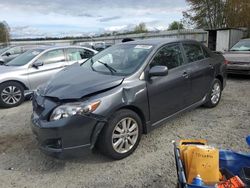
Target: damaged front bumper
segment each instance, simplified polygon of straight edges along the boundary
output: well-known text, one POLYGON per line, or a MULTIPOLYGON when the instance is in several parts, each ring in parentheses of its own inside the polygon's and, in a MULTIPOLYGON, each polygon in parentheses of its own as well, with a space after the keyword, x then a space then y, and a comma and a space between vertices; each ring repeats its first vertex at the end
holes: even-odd
POLYGON ((100 117, 92 116, 87 116, 77 115, 55 121, 51 121, 41 120, 38 115, 34 112, 31 119, 31 126, 32 130, 36 136, 41 150, 45 153, 52 156, 60 158, 70 157, 75 156, 80 156, 85 154, 91 151, 94 146, 99 134, 103 127, 105 123, 100 117))

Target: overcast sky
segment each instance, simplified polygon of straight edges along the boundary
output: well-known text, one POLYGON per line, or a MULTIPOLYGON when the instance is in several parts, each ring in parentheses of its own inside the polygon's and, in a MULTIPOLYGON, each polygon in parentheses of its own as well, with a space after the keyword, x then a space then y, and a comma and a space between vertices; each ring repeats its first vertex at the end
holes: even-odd
POLYGON ((182 11, 186 10, 187 6, 184 0, 103 0, 0 0, 0 19, 6 21, 9 25, 11 29, 11 33, 13 37, 34 37, 74 35, 75 36, 86 34, 90 35, 96 33, 100 33, 112 31, 126 30, 141 22, 145 22, 148 28, 154 30, 167 28, 170 23, 175 20, 179 21, 182 17, 182 11))

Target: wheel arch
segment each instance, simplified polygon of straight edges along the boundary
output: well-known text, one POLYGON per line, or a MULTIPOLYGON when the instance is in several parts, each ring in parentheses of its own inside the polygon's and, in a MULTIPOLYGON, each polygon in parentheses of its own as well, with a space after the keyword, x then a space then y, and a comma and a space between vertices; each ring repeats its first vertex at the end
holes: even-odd
POLYGON ((2 84, 10 82, 14 82, 18 83, 24 87, 24 90, 28 90, 29 89, 23 82, 16 80, 8 80, 0 83, 2 84))
POLYGON ((223 76, 219 75, 217 75, 216 78, 221 82, 222 86, 222 89, 224 84, 224 80, 223 76))
POLYGON ((135 106, 131 105, 126 105, 128 106, 124 106, 117 109, 116 111, 124 109, 127 109, 132 111, 136 113, 140 118, 142 122, 142 127, 143 131, 142 129, 143 134, 146 134, 148 131, 146 124, 146 121, 144 113, 143 114, 142 110, 135 106))

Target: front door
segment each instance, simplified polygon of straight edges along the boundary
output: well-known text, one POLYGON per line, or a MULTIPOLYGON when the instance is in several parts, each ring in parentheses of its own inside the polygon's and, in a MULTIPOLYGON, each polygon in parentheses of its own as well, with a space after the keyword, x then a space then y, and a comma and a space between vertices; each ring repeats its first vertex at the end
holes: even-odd
POLYGON ((153 125, 162 120, 170 116, 186 107, 185 101, 190 91, 191 84, 188 76, 186 70, 186 66, 184 62, 183 54, 179 43, 168 45, 161 48, 156 54, 150 64, 150 68, 156 65, 162 65, 167 66, 169 70, 167 76, 151 77, 147 82, 148 97, 150 109, 150 120, 153 125))
POLYGON ((38 86, 46 82, 50 79, 58 72, 63 69, 66 65, 65 57, 63 49, 58 49, 56 50, 52 50, 47 52, 35 61, 38 62, 42 62, 43 65, 38 67, 35 67, 31 65, 28 70, 28 74, 30 86, 31 90, 35 90, 37 87, 38 86))

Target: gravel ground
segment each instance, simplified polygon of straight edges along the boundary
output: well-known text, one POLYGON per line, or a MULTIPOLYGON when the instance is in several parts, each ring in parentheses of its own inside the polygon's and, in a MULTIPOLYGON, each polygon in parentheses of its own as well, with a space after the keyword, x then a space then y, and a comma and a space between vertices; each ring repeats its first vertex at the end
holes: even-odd
POLYGON ((201 107, 195 110, 186 113, 174 119, 163 126, 142 137, 140 144, 134 154, 127 158, 119 161, 112 161, 98 153, 97 151, 82 158, 66 160, 59 160, 46 156, 38 150, 37 143, 30 129, 29 124, 31 112, 31 102, 28 101, 16 108, 8 109, 0 109, 0 187, 175 187, 176 181, 176 175, 172 144, 170 140, 177 140, 187 138, 203 138, 208 140, 210 144, 220 148, 230 148, 239 151, 249 151, 245 143, 245 136, 250 133, 250 77, 230 77, 227 83, 227 86, 223 93, 221 102, 215 109, 208 109, 201 107))

